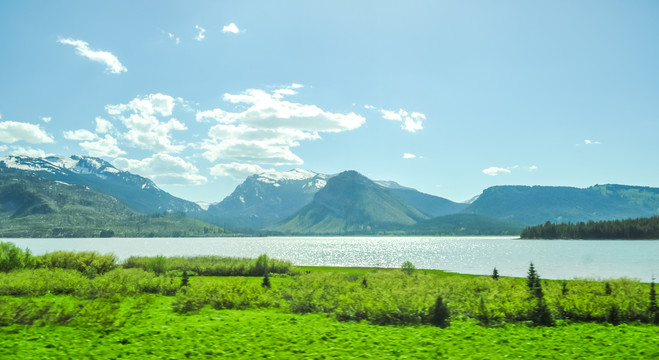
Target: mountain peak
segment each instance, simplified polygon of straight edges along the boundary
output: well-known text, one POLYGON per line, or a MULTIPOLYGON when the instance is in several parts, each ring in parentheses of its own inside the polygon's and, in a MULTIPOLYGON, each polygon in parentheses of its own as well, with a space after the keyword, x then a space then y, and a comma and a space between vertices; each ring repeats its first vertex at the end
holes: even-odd
POLYGON ((267 171, 256 175, 257 179, 264 182, 292 181, 300 180, 304 180, 312 178, 321 174, 316 173, 312 171, 297 168, 289 171, 283 172, 271 171, 267 171))

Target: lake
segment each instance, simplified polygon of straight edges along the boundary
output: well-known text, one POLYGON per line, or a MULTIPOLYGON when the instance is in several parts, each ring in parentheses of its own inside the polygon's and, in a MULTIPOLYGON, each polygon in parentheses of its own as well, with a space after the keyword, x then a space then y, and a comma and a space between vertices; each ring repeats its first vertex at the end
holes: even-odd
POLYGON ((144 238, 38 239, 4 239, 0 241, 10 241, 22 248, 28 247, 35 255, 57 250, 82 251, 96 251, 100 253, 114 253, 121 260, 133 255, 142 256, 164 255, 169 256, 215 255, 254 258, 264 253, 273 258, 289 260, 298 265, 368 267, 399 267, 405 261, 410 260, 417 268, 438 269, 469 274, 491 274, 495 265, 502 276, 525 277, 531 260, 541 277, 549 279, 598 278, 605 279, 627 277, 649 282, 653 276, 659 276, 659 240, 520 240, 514 237, 249 237, 245 238, 144 238))

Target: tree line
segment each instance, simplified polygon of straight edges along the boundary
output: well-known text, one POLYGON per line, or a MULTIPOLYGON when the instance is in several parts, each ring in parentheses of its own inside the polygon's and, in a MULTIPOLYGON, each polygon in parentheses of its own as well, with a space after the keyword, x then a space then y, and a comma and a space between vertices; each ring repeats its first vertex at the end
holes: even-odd
POLYGON ((544 224, 525 228, 521 233, 520 237, 523 239, 659 239, 659 216, 647 218, 642 218, 621 220, 580 222, 575 224, 571 223, 566 223, 554 224, 548 221, 544 224))

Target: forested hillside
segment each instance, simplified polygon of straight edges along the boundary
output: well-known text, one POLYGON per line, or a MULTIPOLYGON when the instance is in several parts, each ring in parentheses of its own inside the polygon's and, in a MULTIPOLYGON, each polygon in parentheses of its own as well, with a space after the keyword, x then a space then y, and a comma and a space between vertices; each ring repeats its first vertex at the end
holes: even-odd
POLYGON ((594 222, 590 221, 586 223, 580 222, 575 224, 569 223, 553 224, 548 222, 543 225, 529 227, 523 230, 520 237, 524 239, 659 239, 659 215, 655 217, 623 220, 605 221, 594 222))

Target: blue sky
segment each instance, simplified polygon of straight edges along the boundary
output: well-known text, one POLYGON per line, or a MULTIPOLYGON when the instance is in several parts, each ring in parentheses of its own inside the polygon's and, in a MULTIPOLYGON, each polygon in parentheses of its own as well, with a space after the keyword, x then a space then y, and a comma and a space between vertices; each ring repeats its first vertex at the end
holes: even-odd
POLYGON ((188 200, 218 202, 252 172, 300 168, 328 174, 353 169, 376 180, 390 180, 456 201, 466 200, 490 186, 503 184, 585 186, 608 183, 659 186, 659 1, 330 1, 11 1, 0 1, 0 155, 90 155, 102 157, 120 168, 152 178, 162 189, 188 200))

